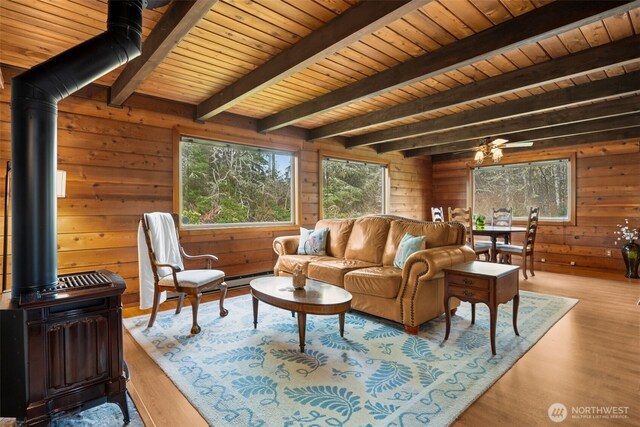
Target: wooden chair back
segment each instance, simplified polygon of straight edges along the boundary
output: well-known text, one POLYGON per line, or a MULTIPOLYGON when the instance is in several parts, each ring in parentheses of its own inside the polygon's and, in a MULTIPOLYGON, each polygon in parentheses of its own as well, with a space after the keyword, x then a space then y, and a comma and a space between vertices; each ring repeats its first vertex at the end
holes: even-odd
MULTIPOLYGON (((154 282, 157 287, 160 278, 156 264, 158 263, 158 261, 155 253, 153 250, 150 238, 150 234, 149 225, 147 221, 146 215, 143 214, 141 218, 142 226, 149 257, 151 262, 151 267, 154 277, 154 282)), ((178 237, 178 241, 179 243, 180 236, 178 230, 178 223, 179 219, 177 213, 171 213, 172 218, 174 223, 176 234, 178 237)))
POLYGON ((454 208, 448 207, 448 220, 460 222, 464 224, 466 229, 467 237, 466 241, 473 249, 474 245, 474 240, 472 230, 472 225, 473 219, 472 210, 470 207, 462 208, 454 208))
POLYGON ((529 214, 527 228, 525 235, 525 239, 523 243, 523 248, 526 253, 533 252, 534 248, 538 224, 540 207, 531 207, 529 214))
POLYGON ((432 207, 431 209, 432 221, 435 222, 444 222, 444 211, 442 207, 432 207))
POLYGON ((511 227, 512 223, 512 208, 492 208, 491 226, 502 226, 511 227))

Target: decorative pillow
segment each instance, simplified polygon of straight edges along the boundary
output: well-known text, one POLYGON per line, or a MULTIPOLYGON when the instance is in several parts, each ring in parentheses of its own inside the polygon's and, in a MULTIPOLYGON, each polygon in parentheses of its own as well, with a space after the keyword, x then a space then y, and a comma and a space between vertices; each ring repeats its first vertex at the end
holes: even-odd
POLYGON ((297 254, 302 255, 326 255, 326 245, 329 228, 324 228, 317 230, 308 230, 301 227, 300 230, 300 239, 297 254))
POLYGON ((394 260, 394 267, 401 269, 403 268, 406 261, 410 255, 416 252, 422 248, 424 244, 425 236, 420 236, 416 237, 406 233, 401 240, 394 260))

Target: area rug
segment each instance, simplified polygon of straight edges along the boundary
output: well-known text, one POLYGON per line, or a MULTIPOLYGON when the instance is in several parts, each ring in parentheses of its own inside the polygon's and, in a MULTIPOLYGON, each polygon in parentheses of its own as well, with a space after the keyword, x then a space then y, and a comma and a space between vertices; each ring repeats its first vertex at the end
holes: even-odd
MULTIPOLYGON (((76 413, 67 413, 51 422, 49 427, 116 427, 125 426, 123 416, 119 406, 114 403, 104 403, 104 404, 76 413)), ((145 427, 143 422, 131 398, 127 394, 127 402, 129 411, 130 421, 127 427, 145 427)), ((10 418, 0 418, 0 427, 17 427, 16 419, 10 418)))
POLYGON ((398 426, 446 425, 452 422, 475 400, 498 379, 564 315, 576 304, 576 300, 521 291, 518 325, 520 336, 515 335, 512 326, 512 304, 500 305, 496 338, 497 355, 492 357, 489 338, 489 314, 485 305, 477 304, 476 325, 470 325, 470 305, 464 302, 453 319, 449 341, 443 342, 445 327, 444 315, 423 325, 418 336, 407 335, 400 325, 354 311, 347 314, 344 339, 339 334, 338 316, 307 316, 306 353, 299 353, 297 323, 289 312, 260 303, 257 329, 253 328, 252 298, 248 295, 227 299, 228 317, 219 318, 217 301, 201 306, 199 317, 202 332, 194 336, 189 334, 191 315, 186 308, 178 317, 171 312, 160 313, 153 328, 147 329, 148 316, 125 319, 125 324, 134 338, 159 365, 211 426, 398 426))
MULTIPOLYGON (((90 409, 58 419, 51 423, 50 427, 107 427, 124 426, 123 415, 118 405, 114 403, 106 403, 90 409)), ((127 401, 129 412, 130 421, 127 427, 144 427, 144 424, 130 397, 127 394, 127 401)))

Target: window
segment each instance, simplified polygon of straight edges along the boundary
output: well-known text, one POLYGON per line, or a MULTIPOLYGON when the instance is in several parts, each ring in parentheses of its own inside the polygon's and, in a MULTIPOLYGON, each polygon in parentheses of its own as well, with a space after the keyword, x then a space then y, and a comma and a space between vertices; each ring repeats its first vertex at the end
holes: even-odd
POLYGON ((295 153, 212 141, 183 136, 180 140, 180 213, 183 227, 206 228, 243 225, 289 225, 295 223, 295 153))
POLYGON ((350 218, 370 214, 380 214, 386 212, 387 186, 387 164, 341 158, 321 154, 321 182, 322 186, 321 193, 321 214, 323 218, 350 218))
POLYGON ((476 167, 472 169, 473 207, 474 213, 484 214, 489 218, 493 207, 512 207, 514 219, 526 220, 530 206, 540 206, 540 219, 552 221, 570 221, 574 212, 574 174, 572 170, 573 159, 561 159, 555 160, 508 164, 496 166, 476 167))

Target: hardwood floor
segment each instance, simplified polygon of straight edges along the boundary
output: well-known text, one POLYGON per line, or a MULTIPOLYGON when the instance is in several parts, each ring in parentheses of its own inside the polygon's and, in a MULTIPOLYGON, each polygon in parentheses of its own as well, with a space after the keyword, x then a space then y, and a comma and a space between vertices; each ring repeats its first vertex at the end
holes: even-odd
MULTIPOLYGON (((553 425, 546 413, 552 403, 563 403, 570 413, 562 425, 638 425, 640 418, 640 405, 638 399, 640 388, 640 280, 625 279, 622 275, 606 274, 596 277, 573 276, 542 271, 520 283, 521 289, 548 294, 577 298, 581 301, 566 315, 496 383, 466 410, 453 425, 458 426, 531 425, 553 425), (583 417, 586 411, 605 410, 610 407, 626 408, 626 418, 610 419, 572 419, 572 409, 582 412, 583 417)), ((131 372, 129 390, 147 426, 172 426, 176 425, 207 426, 205 422, 160 369, 135 342, 129 334, 125 332, 125 356, 131 372)), ((137 308, 125 308, 125 316, 133 316, 141 313, 137 308)), ((232 290, 229 297, 248 292, 245 290, 232 290)))

